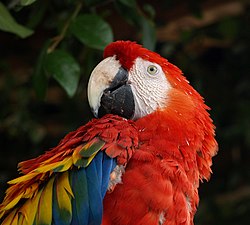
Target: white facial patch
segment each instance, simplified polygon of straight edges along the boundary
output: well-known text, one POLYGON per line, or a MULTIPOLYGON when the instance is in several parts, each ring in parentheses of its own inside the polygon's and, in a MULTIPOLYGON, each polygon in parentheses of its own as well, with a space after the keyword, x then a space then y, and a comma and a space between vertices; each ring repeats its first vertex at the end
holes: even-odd
POLYGON ((171 87, 171 86, 166 77, 160 65, 144 60, 141 58, 137 58, 133 66, 129 72, 129 82, 131 86, 134 96, 135 104, 135 113, 132 119, 137 119, 149 114, 153 112, 158 109, 164 108, 166 106, 167 94, 171 87))
POLYGON ((100 107, 101 97, 103 93, 104 90, 109 87, 110 83, 112 82, 118 71, 121 66, 119 62, 116 58, 115 56, 111 57, 106 58, 99 63, 94 69, 91 74, 88 85, 88 96, 89 104, 92 109, 95 116, 97 116, 99 107, 100 107))

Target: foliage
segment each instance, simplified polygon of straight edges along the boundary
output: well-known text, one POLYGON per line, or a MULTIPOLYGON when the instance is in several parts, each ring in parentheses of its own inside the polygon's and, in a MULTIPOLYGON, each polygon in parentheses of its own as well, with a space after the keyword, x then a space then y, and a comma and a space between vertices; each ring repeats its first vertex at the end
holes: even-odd
POLYGON ((0 29, 4 31, 11 32, 23 38, 30 36, 33 32, 33 31, 17 23, 13 18, 9 12, 4 5, 0 2, 0 29))
MULTIPOLYGON (((249 116, 250 112, 249 77, 249 36, 250 32, 247 18, 249 18, 249 6, 242 3, 245 7, 241 13, 237 14, 222 16, 210 23, 181 29, 182 23, 173 23, 182 19, 185 13, 190 15, 199 20, 203 20, 206 2, 214 5, 216 1, 193 1, 169 0, 165 1, 113 0, 50 0, 14 0, 0 2, 0 76, 0 147, 1 151, 0 164, 1 190, 6 189, 6 181, 17 176, 15 172, 17 162, 39 155, 45 150, 56 145, 61 138, 67 133, 83 124, 92 117, 86 99, 86 88, 89 75, 94 66, 100 61, 103 48, 111 41, 119 39, 129 39, 138 41, 146 47, 157 51, 183 70, 191 84, 204 96, 207 103, 212 108, 211 113, 217 128, 216 133, 220 148, 219 153, 214 162, 212 180, 207 184, 201 185, 200 193, 201 201, 196 220, 196 224, 225 224, 230 225, 245 224, 249 221, 250 177, 249 161, 250 151, 250 123, 249 116), (175 29, 168 29, 165 36, 161 37, 161 29, 166 25, 175 29), (175 31, 179 32, 176 37, 175 31)), ((221 0, 221 4, 228 3, 221 0)))
MULTIPOLYGON (((43 19, 52 9, 52 14, 50 14, 49 20, 55 20, 49 26, 49 30, 59 30, 59 34, 55 37, 48 40, 49 44, 41 53, 41 55, 37 63, 36 74, 34 78, 34 87, 39 97, 45 97, 45 90, 47 86, 48 78, 52 77, 58 82, 71 98, 75 94, 80 78, 80 65, 76 58, 86 49, 79 51, 72 46, 80 41, 87 50, 87 48, 103 50, 106 45, 114 40, 112 28, 109 23, 105 21, 105 15, 109 14, 110 10, 106 9, 102 10, 102 6, 109 4, 109 1, 90 0, 85 2, 81 1, 62 1, 61 5, 58 1, 53 1, 49 4, 36 0, 23 0, 21 1, 15 1, 11 8, 22 10, 28 8, 26 13, 30 16, 27 22, 27 27, 21 25, 16 22, 7 9, 1 2, 0 7, 0 29, 4 31, 10 32, 15 34, 22 38, 30 36, 34 32, 28 26, 33 23, 33 16, 37 14, 40 9, 41 4, 45 5, 36 22, 36 26, 32 25, 34 30, 42 23, 50 22, 43 19), (101 8, 100 12, 97 11, 101 8)), ((143 11, 139 8, 135 0, 119 0, 112 3, 126 20, 129 20, 132 24, 137 25, 141 28, 143 34, 142 39, 145 46, 149 48, 154 48, 155 39, 153 23, 151 19, 144 15, 143 11), (130 18, 132 14, 133 19, 130 18)), ((89 57, 88 53, 85 57, 89 57)))

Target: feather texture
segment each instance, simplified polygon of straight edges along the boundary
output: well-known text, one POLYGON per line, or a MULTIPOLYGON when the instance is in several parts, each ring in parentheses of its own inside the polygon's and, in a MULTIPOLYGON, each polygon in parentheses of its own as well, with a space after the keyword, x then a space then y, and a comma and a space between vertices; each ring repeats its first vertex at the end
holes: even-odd
POLYGON ((130 158, 138 144, 138 132, 132 121, 125 120, 117 116, 108 115, 99 120, 95 119, 77 130, 69 134, 60 142, 58 146, 35 159, 28 160, 19 164, 19 170, 24 174, 8 183, 12 186, 7 189, 5 198, 3 202, 0 206, 0 216, 5 218, 2 225, 14 224, 19 225, 50 225, 91 224, 96 225, 101 223, 103 210, 102 203, 103 199, 108 187, 109 177, 115 166, 117 160, 126 164, 130 158), (119 141, 128 130, 131 135, 123 147, 119 146, 119 141), (112 145, 112 155, 105 151, 112 145))
POLYGON ((217 144, 215 139, 214 126, 208 112, 209 108, 205 104, 201 96, 191 87, 179 68, 170 63, 159 55, 131 42, 118 41, 107 46, 104 52, 104 57, 115 57, 123 67, 129 71, 133 69, 134 62, 137 58, 159 64, 171 87, 166 97, 166 107, 157 110, 133 122, 116 116, 108 115, 98 120, 93 120, 76 131, 70 133, 53 149, 35 159, 28 160, 19 164, 19 171, 24 175, 9 182, 11 186, 7 191, 4 201, 0 206, 0 216, 5 218, 3 225, 11 224, 18 225, 56 224, 61 225, 100 225, 143 225, 193 225, 193 220, 199 200, 198 189, 200 180, 209 179, 211 172, 212 157, 217 153, 217 144), (107 192, 108 185, 117 164, 122 168, 126 167, 125 173, 117 172, 120 177, 122 173, 122 185, 116 185, 111 191, 107 192))
POLYGON ((53 211, 53 223, 56 225, 65 225, 70 224, 70 223, 72 219, 72 206, 71 201, 75 198, 70 184, 68 171, 58 175, 55 180, 53 190, 53 200, 52 205, 53 211))
POLYGON ((53 176, 48 182, 43 189, 39 190, 41 191, 41 194, 38 205, 37 210, 35 221, 35 224, 39 224, 50 225, 52 222, 52 198, 54 178, 53 176))
POLYGON ((88 190, 86 173, 85 169, 79 169, 81 170, 76 170, 72 171, 71 176, 71 181, 72 187, 75 197, 75 201, 73 201, 72 208, 73 215, 72 220, 72 224, 81 225, 87 225, 89 220, 89 204, 90 200, 88 194, 88 190))
POLYGON ((107 46, 104 52, 104 58, 111 57, 115 57, 123 67, 129 71, 130 76, 136 76, 137 80, 141 71, 137 72, 135 64, 138 57, 146 61, 158 64, 161 68, 171 86, 166 97, 166 107, 161 108, 135 121, 136 125, 139 131, 139 147, 130 160, 122 177, 122 185, 117 185, 113 192, 105 195, 104 202, 104 216, 102 225, 140 225, 142 224, 153 225, 161 224, 166 225, 192 225, 195 212, 199 201, 198 190, 200 180, 205 179, 209 179, 211 172, 212 157, 217 153, 217 144, 215 139, 214 126, 208 112, 209 107, 205 105, 203 100, 197 91, 196 92, 183 75, 181 70, 156 53, 152 52, 133 42, 127 41, 118 41, 107 46))

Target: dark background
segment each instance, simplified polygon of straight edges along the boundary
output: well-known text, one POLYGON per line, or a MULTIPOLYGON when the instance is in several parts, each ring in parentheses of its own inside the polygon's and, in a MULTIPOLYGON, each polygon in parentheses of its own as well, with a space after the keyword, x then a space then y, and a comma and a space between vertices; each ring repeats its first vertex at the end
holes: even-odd
MULTIPOLYGON (((201 94, 205 99, 206 103, 212 108, 211 115, 217 128, 216 132, 219 145, 219 151, 213 162, 213 174, 210 181, 201 184, 200 191, 201 202, 195 220, 197 225, 215 225, 219 224, 236 225, 248 224, 250 220, 250 64, 249 58, 250 22, 250 5, 245 1, 217 1, 213 0, 189 1, 174 0, 160 1, 135 1, 129 0, 111 1, 100 1, 96 0, 80 1, 73 0, 55 1, 38 0, 27 6, 21 6, 18 1, 12 1, 12 5, 7 1, 3 1, 11 14, 17 22, 34 30, 33 34, 25 38, 21 38, 17 35, 6 32, 0 30, 0 200, 4 195, 7 181, 16 177, 18 174, 16 169, 18 162, 37 156, 46 150, 56 145, 63 136, 88 121, 92 116, 90 112, 86 97, 86 87, 90 72, 101 59, 102 55, 101 47, 94 47, 88 41, 88 36, 81 42, 67 26, 72 18, 72 13, 81 14, 85 13, 98 15, 110 25, 113 33, 113 40, 134 40, 158 52, 180 68, 191 83, 201 94), (65 91, 67 84, 61 85, 50 75, 45 72, 46 68, 41 58, 42 51, 55 42, 55 38, 65 27, 66 31, 55 49, 62 49, 70 53, 80 67, 80 74, 77 91, 70 98, 65 91), (46 79, 37 80, 37 77, 43 77, 45 73, 46 79), (80 5, 79 11, 74 10, 80 5)), ((104 37, 105 33, 100 32, 96 36, 104 37)), ((97 30, 89 30, 94 34, 97 30)), ((49 60, 47 64, 53 64, 49 60)), ((89 40, 94 42, 99 40, 89 40)))

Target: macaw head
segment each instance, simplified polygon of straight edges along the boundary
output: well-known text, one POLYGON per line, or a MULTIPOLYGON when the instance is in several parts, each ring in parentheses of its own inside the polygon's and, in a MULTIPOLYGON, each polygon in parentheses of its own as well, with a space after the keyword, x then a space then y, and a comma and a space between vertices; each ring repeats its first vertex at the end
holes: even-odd
POLYGON ((168 142, 175 143, 178 151, 180 146, 187 146, 189 150, 193 148, 199 169, 201 179, 208 179, 210 175, 211 171, 210 167, 212 163, 211 157, 217 153, 217 144, 214 138, 214 126, 207 110, 209 109, 204 102, 202 97, 192 87, 183 75, 180 69, 166 60, 158 54, 144 48, 142 46, 130 41, 118 41, 108 45, 104 51, 104 60, 99 63, 94 69, 89 80, 88 91, 89 102, 93 112, 96 117, 100 117, 106 114, 115 114, 129 119, 136 120, 136 123, 142 131, 142 139, 148 135, 158 135, 165 130, 165 134, 168 134, 168 142))
POLYGON ((88 95, 90 107, 97 118, 109 113, 119 115, 126 118, 135 120, 150 114, 156 111, 168 110, 170 108, 181 115, 184 107, 186 112, 194 105, 204 104, 199 94, 189 85, 187 80, 182 74, 181 70, 156 53, 142 47, 142 46, 130 41, 118 41, 110 44, 104 49, 104 60, 99 63, 94 69, 90 77, 88 88, 88 95))

